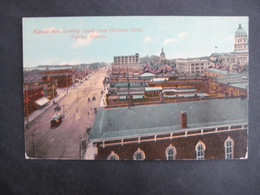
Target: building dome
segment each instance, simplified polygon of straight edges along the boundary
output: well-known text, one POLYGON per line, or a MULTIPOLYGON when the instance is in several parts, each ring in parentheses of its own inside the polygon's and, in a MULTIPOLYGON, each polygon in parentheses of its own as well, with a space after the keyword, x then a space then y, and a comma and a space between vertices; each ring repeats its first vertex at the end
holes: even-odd
POLYGON ((165 56, 165 54, 162 48, 160 55, 161 56, 165 56))
POLYGON ((160 61, 162 61, 166 60, 165 54, 162 48, 160 55, 160 61))
POLYGON ((235 33, 235 37, 247 37, 247 35, 246 31, 242 28, 241 24, 239 24, 239 28, 237 29, 235 33))

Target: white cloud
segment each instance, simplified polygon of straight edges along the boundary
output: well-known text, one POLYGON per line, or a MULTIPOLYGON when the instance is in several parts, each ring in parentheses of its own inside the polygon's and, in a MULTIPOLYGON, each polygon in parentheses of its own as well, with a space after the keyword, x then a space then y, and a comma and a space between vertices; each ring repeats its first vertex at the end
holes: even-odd
POLYGON ((72 44, 72 47, 75 48, 90 44, 94 37, 98 36, 99 34, 98 32, 94 32, 92 33, 91 33, 87 36, 79 36, 74 44, 72 44))
POLYGON ((178 38, 173 38, 175 37, 169 38, 164 40, 162 45, 167 45, 168 43, 172 43, 180 41, 187 35, 187 32, 182 32, 178 34, 178 38))
POLYGON ((164 40, 162 45, 167 45, 169 43, 178 41, 174 38, 169 38, 164 40))
POLYGON ((234 36, 232 35, 230 35, 226 37, 223 42, 226 42, 232 40, 233 41, 234 40, 234 36))
POLYGON ((187 34, 187 32, 182 32, 180 33, 179 33, 178 37, 181 39, 185 37, 187 34))
POLYGON ((152 38, 150 37, 145 37, 144 42, 148 42, 152 40, 152 38))
POLYGON ((146 38, 145 36, 144 42, 158 41, 158 38, 154 38, 147 36, 146 38))

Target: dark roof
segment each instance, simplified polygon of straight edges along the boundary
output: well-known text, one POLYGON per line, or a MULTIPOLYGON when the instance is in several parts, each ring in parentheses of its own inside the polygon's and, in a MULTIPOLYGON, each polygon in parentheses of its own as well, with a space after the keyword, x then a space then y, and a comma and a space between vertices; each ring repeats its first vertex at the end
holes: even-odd
POLYGON ((243 123, 248 121, 247 117, 248 101, 247 99, 235 98, 231 99, 219 99, 203 101, 184 102, 180 103, 167 104, 163 104, 144 106, 131 107, 129 110, 127 106, 123 108, 105 109, 103 108, 99 109, 90 134, 90 140, 100 140, 108 138, 113 138, 129 136, 135 136, 160 132, 165 132, 177 130, 180 130, 180 113, 185 110, 187 113, 188 128, 195 128, 230 124, 243 123))

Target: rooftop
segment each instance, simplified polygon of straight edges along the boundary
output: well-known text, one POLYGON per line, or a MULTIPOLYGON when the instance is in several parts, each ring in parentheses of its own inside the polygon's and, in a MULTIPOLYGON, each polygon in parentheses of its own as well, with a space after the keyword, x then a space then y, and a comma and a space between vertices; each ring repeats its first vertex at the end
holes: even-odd
POLYGON ((247 114, 248 116, 248 100, 239 98, 234 99, 222 99, 202 101, 182 102, 183 103, 163 104, 132 107, 129 109, 126 107, 122 108, 106 109, 102 108, 98 110, 90 135, 90 140, 95 141, 110 138, 117 138, 129 136, 135 136, 148 134, 162 132, 168 132, 178 130, 180 130, 180 114, 182 110, 187 112, 188 129, 193 128, 232 124, 248 122, 247 114))
POLYGON ((204 70, 212 72, 226 75, 233 74, 235 73, 229 73, 228 71, 214 68, 208 68, 210 69, 206 69, 204 70))
POLYGON ((248 74, 235 74, 231 75, 222 77, 217 77, 216 80, 217 82, 230 85, 234 87, 245 89, 247 89, 249 84, 248 81, 248 74))
POLYGON ((150 73, 145 73, 139 76, 142 77, 152 77, 157 75, 150 73))

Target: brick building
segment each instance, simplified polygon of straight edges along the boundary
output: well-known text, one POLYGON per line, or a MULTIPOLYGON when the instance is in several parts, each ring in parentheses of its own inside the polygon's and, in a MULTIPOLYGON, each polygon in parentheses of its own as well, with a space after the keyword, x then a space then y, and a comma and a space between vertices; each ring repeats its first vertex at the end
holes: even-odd
POLYGON ((184 102, 180 103, 132 107, 133 108, 99 109, 89 137, 90 144, 94 149, 93 159, 104 160, 108 159, 111 160, 169 160, 174 159, 178 160, 189 159, 234 159, 247 158, 247 147, 248 121, 247 117, 248 105, 247 99, 235 98, 237 99, 219 99, 203 101, 184 102))
POLYGON ((39 108, 39 106, 37 103, 38 100, 44 97, 46 100, 45 102, 54 98, 55 96, 56 98, 57 93, 56 91, 57 85, 56 81, 47 81, 45 82, 39 81, 37 82, 29 83, 25 83, 24 86, 23 90, 24 98, 24 115, 26 116, 35 110, 39 108))
POLYGON ((23 91, 24 99, 24 115, 26 116, 33 112, 35 110, 39 107, 35 102, 36 101, 44 96, 44 87, 40 85, 29 84, 25 84, 24 87, 23 91))
POLYGON ((60 88, 65 88, 71 86, 73 82, 73 76, 74 70, 70 69, 59 69, 55 70, 49 70, 43 71, 41 72, 42 76, 42 80, 45 81, 57 81, 57 87, 60 88))

